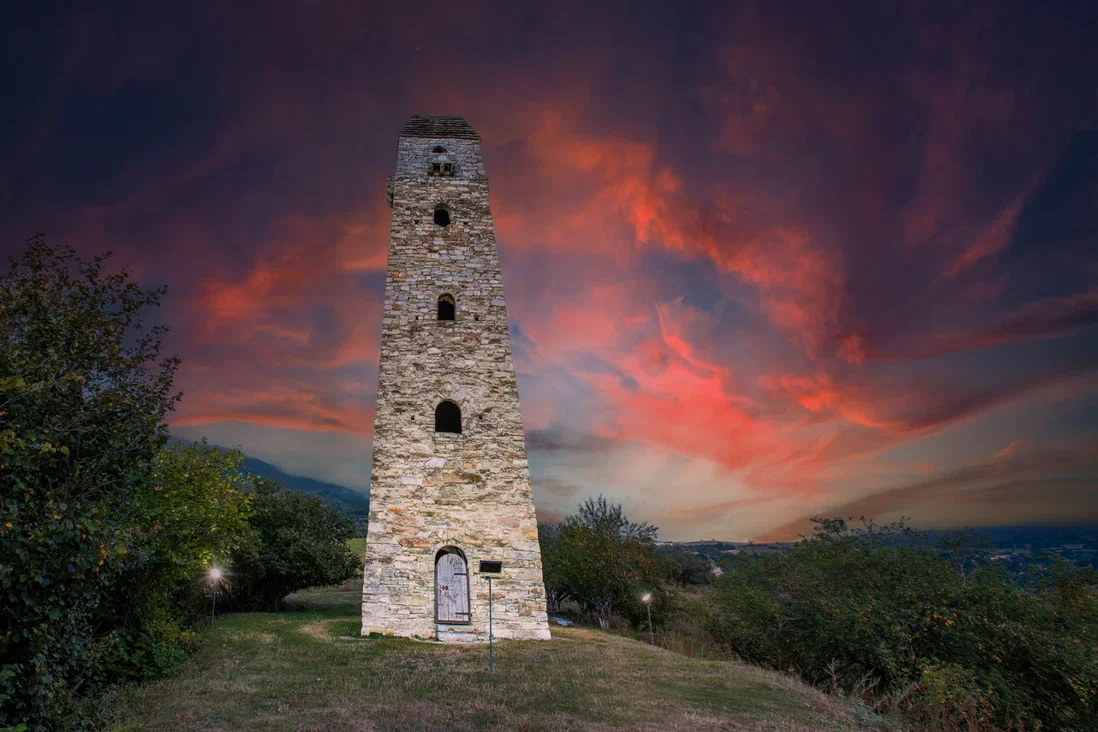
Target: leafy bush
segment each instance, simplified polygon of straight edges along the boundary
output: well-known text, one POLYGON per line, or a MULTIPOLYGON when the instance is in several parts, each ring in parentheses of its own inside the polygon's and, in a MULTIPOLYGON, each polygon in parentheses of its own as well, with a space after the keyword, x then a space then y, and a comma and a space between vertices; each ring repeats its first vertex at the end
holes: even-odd
POLYGON ((664 568, 653 547, 658 529, 645 523, 630 523, 620 505, 609 503, 603 496, 580 504, 578 512, 557 526, 541 525, 539 529, 544 575, 551 609, 555 610, 563 600, 574 600, 584 613, 598 616, 607 623, 613 614, 626 618, 636 627, 647 622, 647 610, 640 599, 646 593, 653 594, 652 619, 654 624, 663 623, 675 608, 674 596, 665 589, 661 580, 664 568))
POLYGON ((819 521, 816 534, 782 553, 728 563, 712 600, 709 630, 721 646, 744 659, 784 670, 793 669, 811 682, 865 697, 881 706, 889 702, 928 724, 932 721, 946 728, 977 717, 996 728, 1098 729, 1098 609, 1094 571, 1060 564, 1031 579, 1029 591, 995 565, 964 573, 954 563, 917 542, 914 534, 900 525, 852 530, 840 519, 819 521))
POLYGON ((159 452, 148 488, 137 496, 140 522, 146 528, 134 554, 140 559, 120 579, 101 607, 102 614, 120 621, 107 666, 116 677, 145 678, 157 675, 179 662, 193 645, 192 625, 199 615, 197 603, 206 596, 205 578, 208 567, 228 561, 234 551, 247 551, 255 545, 255 533, 249 523, 251 495, 248 477, 241 470, 243 455, 238 451, 228 451, 202 443, 186 445, 172 442, 159 452))
POLYGON ((194 643, 190 626, 204 571, 211 561, 253 545, 241 455, 206 446, 168 445, 164 419, 179 398, 170 392, 178 359, 160 357, 162 327, 143 328, 142 311, 159 304, 163 290, 145 290, 130 281, 125 269, 108 275, 106 256, 82 262, 71 249, 53 249, 39 236, 31 238, 27 252, 0 278, 0 563, 0 726, 26 724, 32 728, 85 726, 79 698, 105 684, 156 675, 180 661, 194 643))
POLYGON ((987 729, 992 728, 994 712, 989 692, 981 687, 978 675, 974 670, 957 664, 945 663, 931 663, 924 668, 921 676, 912 687, 912 693, 903 706, 908 717, 926 729, 954 730, 987 729))
POLYGON ((237 609, 268 610, 277 608, 287 595, 304 588, 339 584, 353 577, 359 569, 360 556, 348 549, 346 541, 355 534, 354 520, 341 514, 336 508, 318 498, 287 489, 275 481, 257 477, 251 494, 253 514, 249 522, 255 534, 255 544, 235 553, 228 578, 230 606, 237 609))
POLYGON ((75 693, 109 672, 109 652, 120 622, 107 609, 121 577, 143 561, 137 551, 146 538, 147 528, 141 521, 142 501, 166 435, 163 420, 178 398, 170 392, 177 359, 160 357, 162 327, 142 331, 141 311, 160 302, 163 290, 144 290, 128 280, 128 272, 105 273, 106 257, 81 262, 70 249, 52 249, 39 234, 28 241, 28 250, 0 278, 0 502, 0 725, 38 724, 57 715, 75 693))
POLYGON ((704 586, 713 584, 716 578, 714 574, 709 560, 695 553, 676 546, 667 546, 658 548, 658 554, 661 564, 661 573, 666 581, 682 586, 704 586))
MULTIPOLYGON (((657 625, 654 621, 656 645, 686 656, 717 659, 722 657, 721 649, 715 644, 708 627, 709 611, 709 593, 705 591, 694 594, 677 591, 670 592, 673 604, 671 610, 662 612, 662 621, 657 625)), ((636 628, 633 637, 644 642, 649 642, 648 630, 645 623, 636 628)))

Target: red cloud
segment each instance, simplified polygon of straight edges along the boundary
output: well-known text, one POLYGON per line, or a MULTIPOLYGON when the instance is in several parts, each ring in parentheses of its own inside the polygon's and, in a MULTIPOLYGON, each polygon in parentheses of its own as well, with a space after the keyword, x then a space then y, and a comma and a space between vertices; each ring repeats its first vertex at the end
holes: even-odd
MULTIPOLYGON (((722 467, 737 480, 736 492, 681 507, 676 520, 689 523, 715 511, 754 510, 770 500, 843 495, 937 459, 881 455, 1036 395, 1070 400, 1094 392, 1089 351, 1058 363, 1053 348, 1018 359, 1003 349, 1012 371, 961 359, 967 352, 1057 336, 1075 337, 1098 321, 1094 271, 1041 230, 1041 257, 1011 261, 1036 195, 1087 109, 1087 95, 1049 67, 1015 68, 978 13, 946 29, 918 10, 849 24, 840 14, 772 13, 768 5, 712 9, 710 41, 664 79, 658 50, 617 13, 592 13, 563 54, 512 54, 498 45, 499 27, 452 8, 377 37, 377 15, 349 7, 320 16, 286 6, 256 14, 245 7, 200 22, 218 66, 206 81, 209 108, 223 113, 202 145, 197 123, 157 150, 134 146, 115 177, 96 175, 65 212, 53 200, 58 181, 84 166, 47 154, 67 88, 51 94, 34 139, 20 149, 4 190, 14 213, 24 199, 33 205, 17 226, 45 226, 99 249, 111 246, 149 283, 171 285, 166 315, 185 363, 179 377, 187 395, 175 424, 239 420, 310 430, 370 431, 388 217, 381 192, 402 118, 427 108, 466 114, 483 135, 511 312, 526 341, 516 342, 528 425, 566 425, 722 467), (454 57, 445 44, 422 43, 445 26, 470 52, 454 57), (876 21, 878 59, 864 64, 864 29, 876 21), (383 69, 368 56, 374 47, 401 61, 383 69)), ((79 23, 56 80, 89 95, 152 84, 186 60, 183 46, 151 42, 138 21, 104 21, 79 23)), ((1000 463, 1017 459, 1019 437, 989 424, 1000 463)), ((1082 47, 1083 28, 1053 40, 1039 23, 1028 27, 1049 47, 1082 47)), ((537 25, 557 29, 567 18, 546 12, 537 25)))
POLYGON ((603 253, 625 267, 645 250, 662 250, 688 258, 703 258, 758 289, 760 308, 768 319, 813 354, 837 327, 843 282, 842 262, 835 252, 817 245, 808 234, 784 222, 758 226, 751 196, 734 196, 719 184, 713 187, 718 205, 705 214, 696 197, 698 186, 686 187, 683 176, 660 159, 655 144, 616 136, 595 136, 575 129, 580 120, 553 107, 521 109, 509 122, 512 133, 523 144, 520 157, 503 159, 498 176, 505 181, 495 209, 496 225, 503 241, 525 247, 545 247, 560 257, 572 252, 603 253), (537 170, 536 183, 510 182, 527 176, 529 170, 537 170))

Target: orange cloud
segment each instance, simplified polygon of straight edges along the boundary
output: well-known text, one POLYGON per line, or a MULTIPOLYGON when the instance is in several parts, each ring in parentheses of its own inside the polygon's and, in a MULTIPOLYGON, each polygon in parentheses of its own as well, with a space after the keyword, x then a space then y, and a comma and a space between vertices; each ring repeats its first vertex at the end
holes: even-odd
POLYGON ((235 390, 211 390, 203 392, 200 397, 188 401, 187 412, 171 419, 171 424, 177 426, 193 426, 225 421, 237 421, 314 432, 343 432, 366 435, 372 433, 373 419, 373 404, 360 399, 358 407, 333 405, 334 400, 302 387, 299 383, 273 389, 235 390))

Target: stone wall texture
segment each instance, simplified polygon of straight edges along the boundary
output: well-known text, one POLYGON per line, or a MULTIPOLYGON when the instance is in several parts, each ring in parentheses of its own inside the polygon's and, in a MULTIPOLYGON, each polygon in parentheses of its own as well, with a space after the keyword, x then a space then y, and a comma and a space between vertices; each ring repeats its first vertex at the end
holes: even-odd
POLYGON ((455 641, 485 641, 488 631, 488 583, 479 570, 480 560, 502 561, 502 572, 493 575, 493 627, 496 638, 549 639, 540 553, 502 280, 479 140, 462 118, 412 117, 399 140, 396 172, 390 183, 392 211, 374 434, 370 510, 363 588, 363 634, 377 633, 455 641), (468 561, 471 623, 440 625, 435 620, 435 562, 439 551, 455 547, 468 561), (461 409, 462 433, 435 433, 435 407, 444 400, 454 401, 461 409), (456 304, 455 321, 437 320, 437 301, 442 294, 452 295, 456 304), (429 176, 428 167, 441 159, 453 164, 451 176, 429 176), (434 211, 440 205, 447 207, 451 222, 445 227, 435 224, 434 211))

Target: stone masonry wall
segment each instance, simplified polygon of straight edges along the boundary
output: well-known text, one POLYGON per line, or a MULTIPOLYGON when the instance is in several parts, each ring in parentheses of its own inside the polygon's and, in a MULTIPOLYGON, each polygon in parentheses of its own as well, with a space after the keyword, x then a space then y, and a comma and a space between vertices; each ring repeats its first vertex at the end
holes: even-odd
POLYGON ((488 585, 478 570, 480 560, 502 560, 503 570, 494 580, 493 627, 497 638, 549 638, 540 554, 502 281, 479 141, 401 136, 396 173, 392 182, 393 206, 374 435, 370 510, 363 592, 363 632, 460 640, 487 639, 488 585), (471 625, 436 625, 434 570, 436 555, 442 547, 456 547, 465 555, 469 570, 471 625), (456 401, 462 412, 462 434, 434 433, 434 410, 442 400, 456 401), (435 146, 442 146, 457 164, 454 177, 431 177, 425 172, 435 146), (456 321, 437 321, 436 308, 440 294, 452 294, 456 303, 456 321), (433 222, 434 209, 442 202, 450 210, 451 224, 443 228, 433 222))
POLYGON ((454 163, 456 167, 453 177, 463 179, 481 179, 486 180, 479 142, 470 140, 464 140, 437 138, 418 138, 400 137, 398 147, 397 176, 415 179, 426 178, 426 169, 429 162, 444 160, 454 163), (441 155, 433 152, 436 147, 442 147, 447 151, 441 155))

